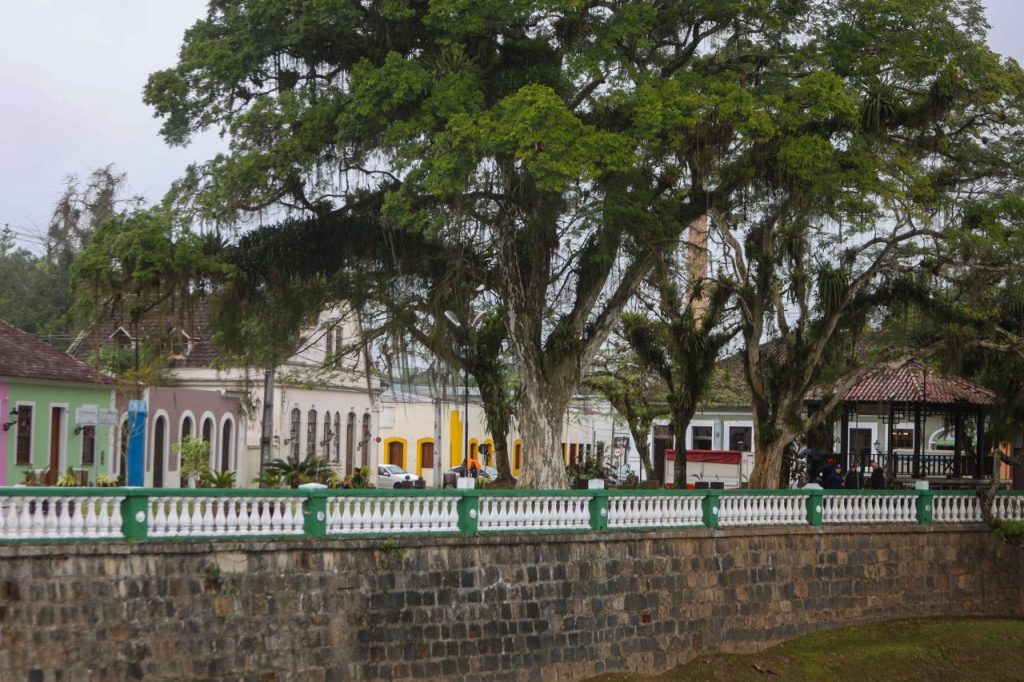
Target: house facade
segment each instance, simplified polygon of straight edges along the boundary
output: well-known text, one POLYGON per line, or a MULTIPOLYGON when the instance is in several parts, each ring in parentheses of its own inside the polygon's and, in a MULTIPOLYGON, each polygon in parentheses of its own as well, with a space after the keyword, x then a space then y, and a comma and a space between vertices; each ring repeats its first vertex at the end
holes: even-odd
POLYGON ((99 415, 110 416, 113 412, 113 392, 110 380, 85 364, 5 322, 0 321, 0 413, 3 425, 0 434, 0 486, 23 483, 28 475, 34 475, 36 481, 53 485, 70 467, 79 482, 94 481, 98 473, 110 473, 113 459, 112 425, 100 423, 99 415))
MULTIPOLYGON (((467 420, 464 394, 455 386, 441 390, 424 385, 388 387, 382 394, 379 436, 381 440, 381 461, 398 465, 423 477, 428 486, 436 486, 437 475, 463 463, 463 450, 468 443, 468 457, 493 466, 494 438, 487 428, 484 411, 475 388, 470 390, 467 420), (489 459, 482 455, 481 446, 488 446, 489 459), (440 432, 440 445, 436 440, 440 432)), ((562 456, 565 464, 599 454, 609 463, 628 464, 635 473, 640 469, 639 454, 627 430, 617 421, 617 416, 606 402, 581 395, 571 403, 563 420, 562 456), (617 440, 622 446, 617 453, 614 445, 617 440)), ((518 474, 524 458, 523 443, 514 419, 507 445, 513 476, 518 474)))
MULTIPOLYGON (((210 306, 203 300, 183 319, 172 320, 156 315, 130 326, 115 318, 82 334, 70 350, 77 358, 94 361, 98 354, 120 349, 130 355, 141 343, 168 355, 163 386, 145 388, 139 397, 146 402, 146 486, 176 487, 182 484, 176 446, 187 436, 197 436, 210 443, 210 469, 236 472, 236 486, 250 485, 260 471, 265 371, 233 364, 215 344, 209 322, 210 306)), ((311 453, 322 457, 343 474, 363 466, 375 467, 379 452, 377 436, 380 383, 373 373, 368 379, 354 319, 337 308, 323 312, 302 332, 296 353, 274 368, 271 421, 270 459, 303 459, 311 453)), ((123 473, 127 437, 117 438, 116 472, 123 473)), ((118 406, 125 424, 127 400, 119 397, 118 406)))

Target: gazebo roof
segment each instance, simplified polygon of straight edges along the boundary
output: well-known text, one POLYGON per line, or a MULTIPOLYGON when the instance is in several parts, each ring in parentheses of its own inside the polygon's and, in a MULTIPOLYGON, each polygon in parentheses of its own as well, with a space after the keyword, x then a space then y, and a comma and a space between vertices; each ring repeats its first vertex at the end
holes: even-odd
POLYGON ((962 378, 942 375, 911 358, 878 366, 845 393, 844 402, 876 403, 887 402, 914 403, 941 405, 965 404, 986 406, 995 404, 996 395, 993 391, 962 378))

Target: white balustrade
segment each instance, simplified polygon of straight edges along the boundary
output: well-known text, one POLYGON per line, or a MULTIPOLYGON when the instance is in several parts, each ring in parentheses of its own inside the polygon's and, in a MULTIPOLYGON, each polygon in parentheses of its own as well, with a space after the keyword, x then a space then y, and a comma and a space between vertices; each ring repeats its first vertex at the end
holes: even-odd
POLYGON ((994 506, 994 514, 997 519, 1008 521, 1024 521, 1024 496, 1000 496, 995 499, 994 506))
MULTIPOLYGON (((300 536, 304 535, 303 497, 254 495, 227 496, 209 494, 197 497, 157 494, 148 497, 148 538, 272 536, 300 536)), ((0 540, 91 539, 122 538, 121 496, 91 496, 86 493, 71 496, 39 495, 0 496, 0 540)), ((382 494, 365 496, 336 495, 325 498, 327 535, 426 533, 457 533, 459 529, 459 495, 423 496, 382 494)), ((589 530, 591 496, 564 495, 509 496, 481 495, 478 499, 478 531, 487 532, 526 530, 589 530)), ((703 495, 609 495, 607 525, 609 529, 703 526, 703 495)), ((805 525, 808 493, 790 494, 727 494, 715 496, 719 527, 805 525)), ((822 519, 825 524, 917 523, 917 494, 910 492, 903 494, 826 494, 822 495, 822 519)), ((930 496, 934 523, 974 523, 982 521, 980 499, 972 495, 938 494, 930 496)), ((992 505, 996 518, 1024 522, 1024 496, 999 495, 992 505)))
POLYGON ((978 496, 948 495, 936 494, 933 498, 933 523, 959 523, 982 522, 981 504, 978 496))
POLYGON ((122 537, 121 501, 125 498, 116 496, 95 497, 84 495, 66 497, 41 495, 37 496, 13 496, 0 498, 0 539, 85 539, 118 538, 122 537))
POLYGON ((252 496, 212 497, 154 496, 148 499, 149 523, 148 537, 219 537, 273 535, 302 535, 304 531, 302 508, 303 499, 290 497, 267 497, 256 495, 252 496))
POLYGON ((524 497, 499 496, 479 498, 479 514, 478 531, 589 529, 590 525, 589 505, 591 498, 583 496, 534 496, 524 497))
POLYGON ((824 494, 823 499, 822 523, 917 523, 917 495, 852 495, 846 494, 836 495, 824 494))
POLYGON ((611 496, 608 500, 608 528, 699 526, 703 523, 702 497, 673 495, 669 496, 648 496, 611 496))
POLYGON ((720 527, 739 526, 764 526, 806 524, 806 507, 808 494, 793 494, 791 495, 724 495, 716 497, 719 507, 718 522, 720 527))
POLYGON ((457 496, 432 497, 418 496, 342 497, 327 497, 326 534, 433 533, 458 531, 457 496))

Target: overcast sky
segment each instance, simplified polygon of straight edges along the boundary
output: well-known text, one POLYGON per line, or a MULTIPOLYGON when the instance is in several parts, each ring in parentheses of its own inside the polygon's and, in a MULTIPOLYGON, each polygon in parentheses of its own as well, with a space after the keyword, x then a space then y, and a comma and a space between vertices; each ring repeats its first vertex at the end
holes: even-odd
MULTIPOLYGON (((205 13, 206 0, 0 0, 0 26, 5 28, 0 46, 0 171, 0 226, 7 224, 19 234, 21 245, 35 250, 67 174, 86 175, 93 169, 111 163, 127 174, 132 192, 157 201, 190 162, 206 159, 221 147, 215 135, 203 138, 187 149, 167 148, 158 135, 159 123, 141 100, 141 90, 150 72, 174 65, 184 30, 205 13)), ((984 0, 992 27, 990 42, 995 50, 1024 62, 1024 0, 984 0)))

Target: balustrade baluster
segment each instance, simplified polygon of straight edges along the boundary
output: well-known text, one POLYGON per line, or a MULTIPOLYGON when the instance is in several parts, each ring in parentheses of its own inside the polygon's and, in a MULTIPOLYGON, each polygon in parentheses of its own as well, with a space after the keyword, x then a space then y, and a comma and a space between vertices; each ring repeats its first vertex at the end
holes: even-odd
POLYGON ((166 534, 167 529, 166 510, 167 498, 153 497, 148 498, 148 510, 149 522, 148 533, 152 536, 158 536, 166 534))

